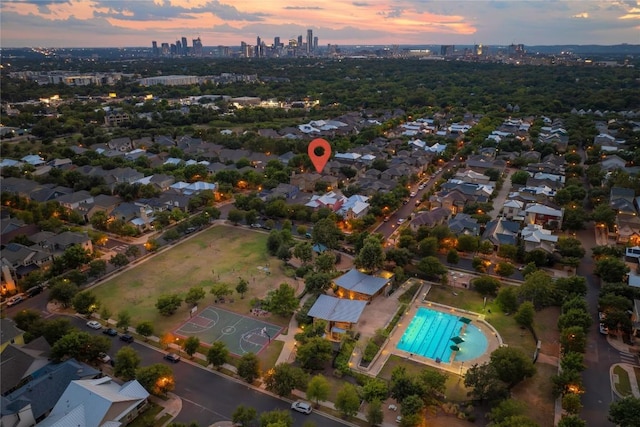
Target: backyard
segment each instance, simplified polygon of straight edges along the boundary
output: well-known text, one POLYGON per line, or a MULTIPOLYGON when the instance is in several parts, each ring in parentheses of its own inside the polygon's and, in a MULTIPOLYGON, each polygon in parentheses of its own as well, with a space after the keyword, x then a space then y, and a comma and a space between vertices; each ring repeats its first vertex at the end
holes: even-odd
MULTIPOLYGON (((266 248, 267 234, 237 227, 220 225, 201 232, 92 289, 102 307, 108 308, 113 319, 117 318, 118 313, 124 310, 130 314, 133 326, 145 320, 154 324, 154 334, 159 336, 170 331, 189 318, 190 307, 183 303, 176 313, 170 316, 161 316, 155 306, 158 296, 176 293, 183 297, 191 287, 203 287, 207 294, 199 303, 200 308, 211 305, 242 314, 250 315, 250 301, 254 298, 264 298, 269 290, 277 288, 280 283, 286 282, 296 288, 298 293, 302 290, 303 283, 285 275, 281 261, 268 255, 266 248), (214 302, 215 298, 209 291, 214 283, 227 283, 235 292, 223 304, 214 302), (248 290, 243 299, 235 290, 240 278, 244 278, 248 283, 248 290)), ((287 326, 289 319, 271 315, 261 319, 280 326, 287 326)))

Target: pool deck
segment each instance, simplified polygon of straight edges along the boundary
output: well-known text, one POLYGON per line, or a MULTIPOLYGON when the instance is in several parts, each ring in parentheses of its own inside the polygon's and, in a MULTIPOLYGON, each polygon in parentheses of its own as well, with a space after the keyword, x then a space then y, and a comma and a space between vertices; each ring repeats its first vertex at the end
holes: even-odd
MULTIPOLYGON (((492 352, 503 345, 502 339, 495 329, 484 320, 484 315, 424 300, 419 297, 414 300, 391 333, 388 339, 375 360, 365 369, 360 368, 358 363, 353 363, 353 366, 369 375, 377 376, 385 365, 390 355, 396 355, 461 376, 465 373, 468 368, 477 363, 481 364, 489 361, 492 352), (439 363, 432 359, 404 351, 397 348, 398 344, 420 306, 426 308, 472 319, 472 324, 478 328, 487 338, 487 348, 483 355, 477 358, 463 362, 439 363)), ((422 296, 422 292, 417 294, 422 296)))

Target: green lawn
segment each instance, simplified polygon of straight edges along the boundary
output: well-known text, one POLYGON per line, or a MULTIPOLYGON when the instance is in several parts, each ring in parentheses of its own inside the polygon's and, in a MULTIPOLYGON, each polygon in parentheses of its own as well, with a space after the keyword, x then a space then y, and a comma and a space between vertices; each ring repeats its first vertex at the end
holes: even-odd
MULTIPOLYGON (((187 304, 183 304, 174 315, 167 317, 161 316, 155 307, 159 295, 177 293, 184 296, 190 287, 203 286, 207 292, 205 299, 198 304, 202 307, 213 304, 213 295, 208 293, 213 284, 219 282, 229 283, 233 290, 241 277, 249 282, 249 290, 242 300, 238 294, 233 295, 234 302, 224 304, 223 308, 243 314, 249 313, 249 301, 254 297, 263 298, 269 290, 273 289, 283 282, 295 284, 294 280, 286 277, 281 270, 282 262, 268 255, 266 251, 267 234, 237 227, 221 225, 211 228, 196 235, 168 250, 115 277, 92 289, 102 306, 106 306, 111 312, 114 320, 122 309, 128 311, 132 318, 132 327, 143 321, 152 321, 155 330, 154 334, 159 336, 170 331, 189 317, 187 304), (270 275, 258 267, 269 267, 270 275)), ((288 319, 271 316, 265 320, 283 326, 288 325, 288 319)))
POLYGON ((614 374, 618 376, 618 383, 614 385, 619 394, 624 397, 628 396, 632 394, 631 387, 630 379, 628 374, 625 369, 619 366, 614 366, 614 374))

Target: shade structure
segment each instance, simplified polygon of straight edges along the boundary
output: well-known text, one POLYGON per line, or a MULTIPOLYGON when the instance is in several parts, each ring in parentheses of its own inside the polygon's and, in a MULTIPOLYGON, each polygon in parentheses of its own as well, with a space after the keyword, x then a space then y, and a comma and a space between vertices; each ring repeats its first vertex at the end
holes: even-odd
POLYGON ((464 342, 464 339, 458 336, 454 336, 456 337, 452 337, 451 340, 452 341, 456 344, 460 344, 460 343, 464 342))
POLYGON ((461 317, 460 316, 459 321, 463 323, 468 324, 472 322, 472 319, 470 319, 465 317, 461 317))
POLYGON ((456 345, 452 345, 451 344, 450 349, 454 351, 458 351, 461 349, 456 345))

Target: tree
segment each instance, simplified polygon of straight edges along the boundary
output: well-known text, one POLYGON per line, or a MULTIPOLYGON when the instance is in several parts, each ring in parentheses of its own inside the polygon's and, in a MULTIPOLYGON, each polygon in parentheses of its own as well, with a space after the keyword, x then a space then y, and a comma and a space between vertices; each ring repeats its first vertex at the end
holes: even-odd
POLYGON ((118 328, 122 328, 126 333, 131 322, 131 316, 128 311, 124 310, 123 310, 118 313, 116 327, 118 328))
POLYGON ((608 229, 612 229, 615 223, 617 215, 616 211, 607 204, 603 203, 598 205, 593 209, 592 213, 592 217, 596 224, 604 224, 608 229))
POLYGON ((122 267, 126 266, 130 262, 128 258, 125 254, 121 253, 117 253, 117 254, 112 256, 109 260, 109 264, 110 263, 116 267, 122 267))
POLYGON ((512 275, 515 271, 515 267, 511 263, 507 262, 499 262, 497 265, 495 270, 497 274, 503 277, 507 277, 512 275))
POLYGON ((295 289, 290 285, 286 283, 281 283, 278 289, 270 291, 265 299, 265 303, 269 311, 270 311, 281 316, 290 316, 299 305, 299 301, 295 295, 295 289))
POLYGON ((401 402, 408 396, 421 393, 421 384, 415 380, 415 377, 411 376, 407 373, 406 368, 402 366, 398 366, 393 369, 391 377, 391 384, 389 389, 391 397, 397 400, 395 401, 401 402))
POLYGON ((240 294, 241 298, 242 299, 243 299, 245 294, 248 290, 248 281, 243 278, 240 278, 238 283, 235 288, 236 292, 240 294))
POLYGON ((464 385, 472 389, 468 394, 481 401, 499 401, 508 395, 508 389, 506 384, 498 378, 497 373, 492 364, 486 363, 481 365, 475 364, 466 371, 464 378, 464 385))
POLYGON ((330 390, 330 385, 327 379, 323 375, 319 374, 311 378, 307 386, 306 392, 307 398, 315 402, 317 406, 321 400, 325 400, 328 398, 330 390))
POLYGON ((338 392, 336 397, 335 406, 342 415, 348 417, 353 416, 357 413, 360 406, 360 399, 356 390, 354 386, 349 383, 345 383, 342 387, 338 392))
MULTIPOLYGON (((300 260, 304 264, 311 262, 313 258, 313 251, 311 243, 307 242, 300 242, 294 246, 293 255, 300 260)), ((303 235, 307 232, 305 231, 303 235)))
POLYGON ((298 347, 296 354, 296 358, 304 369, 315 370, 322 369, 324 363, 331 359, 331 356, 333 352, 330 342, 322 337, 312 337, 298 347))
POLYGON ((116 354, 115 358, 114 375, 120 378, 124 381, 130 381, 136 377, 136 372, 139 367, 141 362, 141 358, 133 348, 129 346, 123 346, 116 354))
POLYGON ((185 302, 193 307, 197 305, 198 301, 204 299, 206 294, 205 290, 201 287, 191 287, 188 291, 186 296, 184 300, 185 302))
POLYGON ((578 416, 574 414, 568 415, 563 415, 557 425, 559 427, 587 427, 586 421, 582 420, 578 416))
POLYGON ((313 228, 312 233, 312 239, 314 243, 319 243, 324 245, 330 249, 337 249, 339 240, 342 238, 342 232, 337 226, 334 220, 330 218, 325 218, 318 221, 313 228))
POLYGON ((511 181, 513 185, 526 185, 527 180, 531 177, 530 176, 528 172, 522 170, 518 170, 511 175, 511 181))
POLYGON ((500 423, 511 417, 522 415, 524 414, 526 409, 526 405, 521 401, 509 398, 500 402, 495 406, 494 405, 488 414, 487 413, 487 418, 494 423, 500 423))
POLYGON ((210 291, 211 294, 213 294, 216 300, 232 294, 233 292, 232 288, 228 284, 224 283, 217 283, 212 286, 212 287, 210 291))
POLYGON ((584 360, 584 355, 580 353, 576 352, 566 352, 563 356, 560 362, 560 365, 563 371, 568 371, 582 372, 586 367, 584 360))
POLYGON ((586 252, 579 240, 573 237, 560 236, 556 245, 556 249, 562 257, 566 257, 583 258, 586 252))
POLYGON ((504 313, 512 313, 518 309, 517 292, 516 288, 512 286, 506 286, 499 289, 495 301, 504 313))
POLYGON ((581 326, 573 326, 565 328, 561 331, 560 342, 564 352, 575 352, 584 353, 586 346, 586 334, 584 330, 581 326))
POLYGON ((169 316, 175 313, 180 306, 182 302, 182 300, 178 294, 174 294, 170 295, 163 295, 159 297, 155 305, 156 307, 163 316, 169 316))
POLYGON ((514 320, 521 326, 530 329, 534 326, 533 325, 535 314, 535 310, 533 304, 529 301, 524 301, 520 306, 514 316, 514 320))
POLYGON ((140 255, 140 249, 138 246, 134 245, 129 245, 126 250, 125 253, 126 256, 136 258, 140 255))
POLYGON ((562 330, 571 327, 578 326, 582 328, 586 333, 591 325, 592 321, 591 317, 588 312, 580 309, 570 309, 559 316, 558 321, 558 329, 562 330))
POLYGON ((79 313, 86 316, 94 312, 99 308, 96 297, 93 293, 89 292, 80 292, 75 295, 72 300, 72 305, 75 310, 79 313))
POLYGON ((242 427, 250 427, 253 423, 253 422, 257 417, 257 412, 255 408, 247 406, 240 404, 242 405, 237 406, 232 415, 232 420, 234 424, 238 424, 242 427))
POLYGON ((215 341, 208 350, 207 355, 207 362, 212 365, 217 369, 218 369, 228 361, 229 356, 229 352, 225 344, 221 341, 215 341))
POLYGON ((64 308, 68 308, 77 292, 78 292, 78 286, 71 282, 67 280, 61 280, 54 284, 50 289, 49 297, 49 301, 55 301, 62 305, 64 308))
POLYGON ((497 292, 501 285, 501 282, 497 279, 493 277, 489 276, 479 276, 471 282, 473 286, 481 295, 486 296, 496 296, 497 292))
POLYGON ((419 395, 413 395, 406 396, 401 402, 401 414, 403 418, 413 416, 411 415, 421 414, 424 408, 424 402, 419 395))
POLYGON ((97 277, 101 276, 106 273, 107 264, 105 260, 99 259, 98 260, 94 260, 89 263, 89 266, 88 275, 92 277, 97 277))
POLYGON ((455 249, 450 249, 447 254, 447 258, 446 259, 448 264, 458 264, 460 257, 457 250, 455 249))
POLYGON ((536 308, 545 307, 551 305, 554 301, 554 297, 553 280, 547 273, 542 270, 538 270, 526 276, 524 283, 518 288, 518 295, 521 300, 528 300, 532 302, 536 308))
POLYGON ((504 244, 499 246, 498 252, 498 256, 509 259, 513 260, 516 258, 518 249, 515 245, 508 244, 504 244))
POLYGON ((608 420, 620 427, 636 427, 638 422, 640 419, 640 399, 635 397, 628 396, 618 401, 613 402, 610 406, 608 420))
POLYGON ((331 276, 328 274, 319 272, 315 273, 311 272, 305 276, 305 287, 308 292, 316 293, 320 293, 327 289, 331 283, 331 276))
POLYGON ((462 252, 477 252, 479 245, 479 241, 478 237, 474 236, 468 235, 463 234, 458 237, 456 249, 462 252))
POLYGON ((188 355, 191 359, 198 349, 200 345, 200 340, 198 337, 194 336, 190 336, 185 340, 184 345, 184 350, 187 355, 188 355))
POLYGON ((95 360, 101 352, 107 352, 111 345, 111 341, 106 337, 102 335, 93 335, 86 332, 72 331, 55 342, 51 349, 50 356, 54 361, 59 361, 66 357, 73 358, 83 362, 90 362, 95 360))
POLYGON ((567 413, 572 414, 578 414, 582 408, 581 399, 579 394, 575 393, 566 393, 562 398, 562 407, 567 413))
POLYGON ((267 390, 275 393, 280 396, 288 396, 294 388, 302 388, 307 382, 307 376, 301 368, 285 363, 279 363, 272 370, 268 371, 265 377, 265 383, 267 390))
POLYGON ((421 392, 420 395, 425 402, 434 401, 446 391, 446 382, 448 378, 447 374, 435 370, 423 369, 418 375, 418 380, 421 392))
POLYGON ((291 415, 290 411, 284 410, 271 410, 273 411, 263 412, 260 416, 260 427, 293 427, 293 419, 291 415))
POLYGON ((244 212, 237 209, 231 209, 228 213, 227 219, 233 223, 235 225, 239 224, 244 218, 244 212))
POLYGON ((47 321, 42 325, 41 334, 50 345, 54 345, 63 337, 67 335, 75 330, 68 318, 55 318, 47 321))
POLYGON ((437 257, 431 256, 427 256, 422 259, 419 263, 417 267, 424 275, 431 279, 440 279, 440 276, 446 274, 448 270, 444 267, 437 257))
POLYGON ((330 251, 326 251, 316 257, 315 264, 316 270, 319 272, 329 273, 335 270, 336 258, 335 254, 330 251))
POLYGON ((90 262, 91 260, 91 253, 78 244, 75 244, 67 248, 66 248, 61 256, 63 265, 64 265, 65 269, 75 269, 80 267, 90 262))
POLYGON ((584 224, 587 219, 587 214, 581 206, 575 205, 575 207, 566 208, 565 211, 562 225, 562 229, 575 231, 584 229, 584 224))
POLYGON ((494 368, 499 379, 508 384, 510 388, 526 378, 533 376, 536 370, 531 359, 526 356, 521 350, 514 347, 500 347, 491 353, 490 358, 490 363, 494 368))
POLYGON ((367 420, 371 426, 375 426, 379 425, 384 421, 384 415, 382 409, 382 405, 379 399, 375 399, 370 402, 367 409, 366 416, 367 420))
POLYGON ((612 283, 617 283, 624 282, 625 275, 631 270, 622 259, 611 257, 604 257, 597 261, 594 270, 594 274, 598 275, 603 282, 612 283))
POLYGON ((242 355, 238 363, 237 370, 238 375, 248 383, 253 383, 260 375, 260 364, 259 360, 255 354, 251 352, 242 355))
POLYGON ((380 268, 384 265, 385 255, 382 246, 378 237, 374 235, 370 235, 365 239, 363 247, 359 252, 354 261, 356 266, 371 272, 380 268))
POLYGON ((139 323, 136 328, 136 332, 142 336, 145 337, 145 342, 149 336, 153 335, 154 331, 153 325, 151 322, 147 321, 142 321, 144 322, 139 323))
POLYGON ((136 378, 145 389, 151 394, 159 396, 164 396, 175 388, 174 374, 171 368, 165 364, 154 364, 147 366, 136 369, 136 378))
POLYGON ((371 402, 375 400, 384 401, 388 396, 389 392, 387 384, 385 381, 375 378, 369 378, 365 383, 362 388, 362 395, 363 399, 367 402, 371 402))

